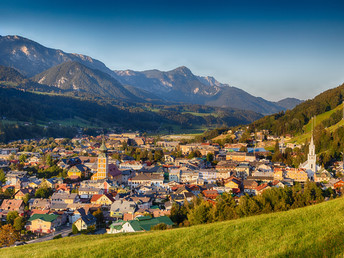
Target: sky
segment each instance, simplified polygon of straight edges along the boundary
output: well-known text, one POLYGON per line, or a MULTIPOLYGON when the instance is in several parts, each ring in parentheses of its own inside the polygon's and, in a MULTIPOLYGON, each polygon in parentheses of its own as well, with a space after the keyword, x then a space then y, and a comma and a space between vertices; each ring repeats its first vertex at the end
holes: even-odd
POLYGON ((139 71, 153 69, 168 71, 180 66, 187 66, 194 74, 204 76, 213 76, 219 81, 242 89, 253 95, 275 101, 288 97, 303 99, 312 98, 325 90, 338 86, 344 82, 344 1, 340 0, 301 0, 297 1, 289 0, 230 0, 226 1, 176 0, 106 1, 102 0, 92 1, 87 0, 79 1, 52 0, 44 1, 0 0, 0 35, 19 35, 35 41, 47 47, 60 49, 66 52, 85 54, 101 61, 114 70, 130 69, 139 71))

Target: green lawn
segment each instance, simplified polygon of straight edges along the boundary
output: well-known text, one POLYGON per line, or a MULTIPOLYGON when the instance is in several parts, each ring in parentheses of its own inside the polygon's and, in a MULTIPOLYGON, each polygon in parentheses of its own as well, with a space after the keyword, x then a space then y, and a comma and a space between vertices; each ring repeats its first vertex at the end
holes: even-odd
MULTIPOLYGON (((327 119, 334 113, 339 110, 342 110, 343 108, 343 104, 340 104, 335 108, 331 110, 316 116, 315 125, 316 126, 320 124, 323 120, 327 119)), ((312 123, 313 119, 309 121, 309 123, 304 126, 304 132, 309 133, 307 132, 311 132, 312 127, 312 123)))
POLYGON ((23 246, 1 249, 0 257, 140 257, 202 257, 206 256, 217 257, 265 257, 269 256, 314 257, 324 257, 343 256, 344 244, 344 199, 343 198, 312 206, 278 213, 261 215, 237 220, 164 231, 118 235, 79 236, 23 246))

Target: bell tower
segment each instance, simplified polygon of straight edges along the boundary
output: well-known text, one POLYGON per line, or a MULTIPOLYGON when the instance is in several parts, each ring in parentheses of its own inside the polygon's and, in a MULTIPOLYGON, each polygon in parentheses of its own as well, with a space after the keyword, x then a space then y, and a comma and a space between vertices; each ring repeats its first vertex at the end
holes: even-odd
POLYGON ((107 149, 105 145, 105 141, 103 138, 102 144, 99 149, 100 153, 98 157, 97 168, 97 173, 92 176, 92 179, 95 180, 105 179, 108 178, 108 164, 107 149))

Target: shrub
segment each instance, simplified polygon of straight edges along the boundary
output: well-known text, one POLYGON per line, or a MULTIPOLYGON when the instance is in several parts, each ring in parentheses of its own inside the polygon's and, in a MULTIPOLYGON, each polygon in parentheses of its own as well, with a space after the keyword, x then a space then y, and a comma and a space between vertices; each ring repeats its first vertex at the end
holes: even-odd
POLYGON ((167 229, 167 225, 164 223, 160 223, 156 225, 151 227, 151 230, 166 230, 167 229))
POLYGON ((79 232, 76 226, 74 225, 76 224, 73 224, 72 229, 72 233, 74 234, 78 234, 79 232))
POLYGON ((62 238, 62 235, 60 234, 57 235, 52 238, 54 239, 58 239, 62 238))

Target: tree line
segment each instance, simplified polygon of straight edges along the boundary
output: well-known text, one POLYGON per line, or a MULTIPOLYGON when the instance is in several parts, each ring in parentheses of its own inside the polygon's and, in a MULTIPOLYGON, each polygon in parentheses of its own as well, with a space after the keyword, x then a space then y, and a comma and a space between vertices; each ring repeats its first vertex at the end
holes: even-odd
POLYGON ((180 226, 185 226, 209 223, 220 221, 230 220, 244 217, 281 211, 303 207, 323 202, 325 197, 332 198, 336 198, 336 193, 330 188, 323 190, 313 182, 307 182, 303 187, 299 184, 295 184, 294 186, 281 188, 270 188, 266 190, 260 195, 254 196, 244 195, 237 200, 229 193, 224 193, 218 196, 216 201, 212 201, 206 200, 201 196, 194 197, 191 203, 184 199, 184 204, 173 203, 170 216, 171 220, 180 226))

